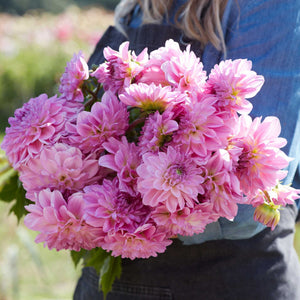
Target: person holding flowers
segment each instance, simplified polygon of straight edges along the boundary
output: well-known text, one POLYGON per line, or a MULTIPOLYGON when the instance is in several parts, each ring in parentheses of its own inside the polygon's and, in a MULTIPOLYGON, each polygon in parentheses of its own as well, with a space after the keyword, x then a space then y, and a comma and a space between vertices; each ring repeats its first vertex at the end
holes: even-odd
POLYGON ((298 210, 297 201, 300 196, 298 166, 300 158, 299 121, 300 82, 299 47, 299 24, 300 6, 296 1, 270 0, 259 1, 231 0, 149 1, 122 0, 116 10, 116 26, 107 29, 87 64, 81 51, 69 61, 60 80, 59 93, 51 98, 44 94, 28 101, 11 116, 1 147, 5 150, 8 161, 15 170, 0 195, 9 201, 16 199, 15 211, 19 218, 25 213, 24 223, 28 228, 39 232, 36 239, 50 249, 69 250, 76 265, 83 259, 85 267, 74 294, 74 299, 256 299, 300 299, 300 265, 292 242, 298 210))
MULTIPOLYGON (((300 5, 298 1, 268 0, 259 1, 255 0, 122 0, 115 10, 116 25, 108 29, 98 44, 89 61, 90 67, 107 61, 110 65, 94 71, 95 77, 114 92, 124 89, 127 93, 120 96, 120 100, 127 105, 142 107, 149 105, 140 100, 146 88, 141 85, 147 83, 152 95, 160 93, 159 99, 167 99, 156 104, 158 112, 150 116, 146 122, 139 143, 144 149, 143 164, 132 159, 132 164, 137 165, 138 181, 127 185, 128 193, 133 196, 132 184, 136 184, 146 205, 158 207, 154 215, 157 223, 169 226, 178 234, 166 252, 147 259, 124 259, 121 279, 116 281, 106 299, 275 299, 300 299, 300 265, 293 246, 294 228, 298 210, 295 202, 289 200, 288 184, 299 187, 300 132, 299 121, 300 95, 299 91, 300 79, 299 51, 300 47, 300 5), (215 97, 207 97, 200 103, 195 103, 192 110, 180 118, 179 124, 173 114, 181 114, 182 99, 167 87, 170 82, 190 96, 206 79, 206 71, 212 70, 208 78, 209 94, 220 95, 218 107, 230 107, 242 115, 234 137, 244 137, 230 140, 227 148, 215 153, 212 149, 223 143, 226 135, 224 121, 228 126, 234 117, 223 109, 216 115, 210 109, 215 106, 215 97), (129 41, 129 48, 139 55, 135 58, 137 68, 131 68, 132 73, 124 82, 114 81, 113 62, 117 59, 116 50, 127 61, 128 45, 124 41, 129 41), (192 228, 199 218, 205 219, 204 206, 193 212, 196 194, 201 204, 207 193, 211 196, 215 212, 224 217, 213 219, 212 214, 207 214, 206 226, 197 232, 192 228), (279 179, 286 185, 278 190, 257 192, 261 186, 279 179), (146 47, 151 54, 152 64, 142 74, 138 68, 144 64, 146 47), (191 158, 176 150, 179 144, 187 151, 192 151, 199 162, 196 166, 190 162, 191 158), (270 151, 269 144, 281 148, 283 152, 272 152, 272 163, 259 154, 270 151), (195 56, 188 54, 177 60, 178 45, 182 50, 188 46, 195 56), (166 151, 157 157, 156 152, 172 135, 172 142, 166 151), (254 207, 242 199, 246 195, 255 195, 254 207), (180 207, 180 216, 191 216, 187 225, 174 213, 180 207), (235 168, 243 194, 237 187, 236 178, 228 171, 235 168), (243 75, 243 70, 252 70, 265 77, 243 75), (157 86, 148 82, 161 83, 165 80, 164 73, 169 83, 158 90, 157 86), (205 132, 198 130, 208 119, 210 123, 205 132), (220 156, 224 163, 226 154, 231 156, 231 162, 220 164, 220 156), (197 171, 205 163, 208 175, 197 171), (177 102, 176 109, 165 109, 172 103, 177 102), (287 167, 285 154, 293 158, 287 167), (267 116, 277 116, 281 123, 281 127, 275 119, 267 116), (169 50, 164 52, 157 50, 164 46, 169 50), (133 78, 139 83, 130 87, 133 78), (247 81, 248 88, 243 90, 242 85, 247 81), (283 174, 279 170, 286 167, 288 171, 283 174), (218 199, 229 202, 222 206, 218 199), (234 198, 238 204, 232 204, 229 199, 234 198), (222 189, 218 182, 231 189, 222 189), (199 68, 198 57, 204 68, 199 68), (234 64, 228 61, 242 59, 234 64), (281 209, 280 204, 289 204, 281 209), (258 95, 249 101, 260 89, 258 95), (278 137, 279 133, 287 142, 278 137), (237 72, 241 77, 235 79, 237 72), (165 179, 161 181, 162 173, 165 179)), ((76 288, 74 299, 103 299, 98 291, 97 276, 91 268, 85 268, 76 288)), ((114 160, 116 153, 126 153, 129 145, 125 140, 112 140, 102 145, 108 154, 101 157, 99 164, 134 178, 131 168, 121 172, 119 164, 114 160)), ((117 181, 104 183, 102 190, 89 190, 91 204, 97 202, 91 195, 107 195, 114 192, 117 181)), ((91 209, 88 215, 92 223, 97 222, 91 209)), ((148 214, 143 208, 138 215, 148 214)), ((144 234, 151 234, 148 227, 144 234)))

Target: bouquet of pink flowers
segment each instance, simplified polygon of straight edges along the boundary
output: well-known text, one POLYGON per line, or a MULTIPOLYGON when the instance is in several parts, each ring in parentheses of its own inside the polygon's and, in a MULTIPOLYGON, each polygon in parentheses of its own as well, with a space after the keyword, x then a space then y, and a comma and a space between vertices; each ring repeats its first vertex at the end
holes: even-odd
POLYGON ((280 183, 287 173, 283 169, 287 167, 290 159, 281 149, 287 141, 280 137, 280 121, 275 117, 258 118, 252 119, 249 115, 253 105, 247 100, 256 95, 264 83, 264 78, 253 71, 251 61, 244 59, 222 61, 212 69, 208 77, 202 64, 188 46, 183 52, 175 41, 168 40, 164 46, 148 54, 147 49, 138 55, 129 50, 129 42, 123 43, 117 52, 108 47, 104 50, 105 62, 90 70, 81 53, 73 56, 61 78, 59 90, 60 96, 48 97, 45 93, 28 101, 22 108, 16 110, 14 118, 10 118, 2 146, 13 168, 18 171, 20 180, 31 203, 26 206, 27 214, 24 221, 27 227, 39 232, 36 241, 42 242, 50 249, 91 250, 95 248, 104 249, 113 256, 133 259, 154 256, 165 251, 177 235, 189 236, 203 232, 207 224, 217 221, 221 216, 231 220, 236 216, 239 203, 256 207, 254 218, 273 229, 279 221, 279 208, 299 198, 299 191, 280 183))

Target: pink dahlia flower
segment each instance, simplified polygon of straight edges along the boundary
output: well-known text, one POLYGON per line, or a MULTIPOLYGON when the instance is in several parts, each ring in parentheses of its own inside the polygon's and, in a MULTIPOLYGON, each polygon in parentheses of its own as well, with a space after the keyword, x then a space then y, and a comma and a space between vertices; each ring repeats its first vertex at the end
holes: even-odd
POLYGON ((77 119, 77 124, 68 123, 66 127, 70 134, 69 138, 70 144, 79 147, 84 153, 88 153, 103 150, 103 143, 111 137, 118 137, 124 134, 128 126, 128 113, 125 105, 118 100, 116 96, 109 92, 106 92, 102 98, 102 102, 96 102, 92 107, 90 112, 84 111, 79 113, 77 119))
POLYGON ((166 78, 170 84, 170 85, 183 92, 185 91, 189 93, 203 91, 206 79, 206 73, 203 69, 203 65, 200 60, 195 54, 195 53, 190 51, 190 46, 188 46, 185 51, 182 52, 178 55, 173 56, 168 60, 162 64, 161 68, 165 73, 166 78))
POLYGON ((11 127, 6 128, 6 134, 1 145, 2 149, 5 150, 8 159, 15 169, 18 169, 21 165, 26 163, 29 159, 37 156, 41 151, 45 145, 51 145, 57 142, 64 133, 65 120, 66 116, 66 111, 64 108, 64 101, 59 100, 56 96, 49 98, 45 93, 35 98, 31 99, 20 108, 15 111, 15 116, 10 118, 8 120, 11 127))
POLYGON ((139 145, 142 154, 149 151, 152 152, 157 152, 169 144, 167 143, 172 139, 172 135, 178 130, 178 123, 174 120, 172 118, 174 114, 167 110, 161 114, 157 111, 153 114, 149 116, 144 125, 142 133, 139 140, 139 145))
POLYGON ((128 232, 133 232, 140 226, 144 224, 148 221, 150 213, 150 208, 143 205, 140 195, 134 197, 127 193, 121 192, 118 187, 118 181, 116 178, 112 181, 104 179, 102 185, 87 186, 84 190, 84 195, 83 195, 86 205, 86 210, 85 219, 88 224, 94 227, 102 227, 104 232, 116 232, 120 230, 128 232))
POLYGON ((259 190, 256 196, 252 199, 250 199, 249 203, 254 206, 256 207, 264 203, 273 203, 276 205, 286 206, 288 204, 293 204, 295 200, 300 198, 300 190, 292 187, 288 185, 285 185, 277 184, 274 188, 263 191, 259 190))
POLYGON ((205 192, 204 199, 210 202, 213 206, 213 211, 220 216, 230 219, 234 218, 237 213, 237 203, 244 203, 243 195, 240 189, 240 184, 238 179, 234 173, 230 171, 232 165, 226 160, 226 156, 222 155, 223 152, 217 151, 209 160, 205 166, 206 172, 206 178, 203 184, 205 188, 205 192))
POLYGON ((89 78, 89 69, 87 64, 81 52, 77 53, 79 54, 74 54, 74 55, 70 62, 68 62, 65 71, 62 76, 60 80, 59 92, 63 95, 61 96, 65 98, 69 101, 83 102, 84 98, 81 88, 82 83, 89 78))
POLYGON ((110 169, 117 172, 117 176, 119 180, 119 189, 123 192, 129 193, 133 196, 135 196, 137 192, 136 190, 137 176, 136 168, 140 165, 141 160, 138 147, 133 143, 129 143, 124 135, 121 140, 121 141, 111 138, 103 144, 104 149, 109 153, 100 157, 99 161, 99 165, 110 169))
POLYGON ((173 92, 169 86, 162 87, 161 85, 156 86, 154 83, 149 85, 142 83, 137 84, 131 84, 130 87, 126 88, 124 93, 119 95, 120 100, 127 105, 135 107, 140 107, 143 111, 152 113, 150 112, 158 111, 161 113, 165 111, 168 108, 185 101, 185 96, 178 92, 173 92))
POLYGON ((252 121, 251 116, 242 115, 240 118, 239 130, 237 133, 237 137, 236 144, 243 149, 239 159, 236 174, 240 181, 242 191, 248 196, 254 196, 257 192, 258 189, 263 190, 276 186, 277 182, 283 179, 287 173, 283 168, 287 167, 290 159, 280 148, 286 145, 286 139, 278 137, 281 130, 280 121, 275 117, 266 117, 262 123, 260 118, 256 118, 252 121))
POLYGON ((166 233, 153 225, 149 224, 144 225, 139 227, 132 233, 123 233, 120 231, 116 233, 107 235, 104 242, 101 246, 104 250, 111 251, 113 256, 120 256, 123 258, 129 258, 132 260, 136 258, 148 258, 151 256, 157 257, 157 253, 162 253, 167 249, 165 248, 173 242, 166 237, 166 233))
POLYGON ((173 137, 174 144, 182 145, 182 149, 190 153, 193 153, 205 160, 212 152, 227 144, 227 137, 229 133, 229 129, 225 125, 222 119, 215 114, 215 109, 213 106, 214 100, 211 98, 207 98, 202 101, 192 104, 186 114, 181 118, 178 132, 173 137))
POLYGON ((218 217, 211 209, 211 204, 207 203, 195 205, 195 208, 191 208, 185 207, 174 212, 170 213, 166 207, 163 204, 156 208, 152 214, 152 217, 156 224, 163 227, 166 231, 170 233, 170 236, 182 235, 187 236, 191 236, 194 234, 198 234, 203 232, 207 224, 216 221, 218 217))
POLYGON ((253 97, 258 93, 264 82, 263 76, 257 74, 251 70, 252 66, 252 62, 245 59, 238 59, 236 60, 230 60, 222 61, 212 69, 207 82, 208 89, 219 98, 218 105, 229 110, 247 114, 252 110, 252 104, 245 99, 253 97))
POLYGON ((147 49, 145 49, 137 56, 129 50, 129 42, 125 42, 120 45, 118 52, 114 50, 109 47, 106 47, 103 52, 106 62, 101 65, 90 75, 97 78, 98 82, 103 84, 104 90, 109 90, 113 92, 113 93, 120 92, 126 87, 128 87, 136 76, 143 70, 143 67, 148 60, 148 56, 147 49))
POLYGON ((86 224, 83 218, 84 212, 84 201, 80 192, 71 195, 67 201, 63 197, 59 191, 50 191, 50 189, 46 189, 35 194, 35 204, 31 204, 25 207, 30 212, 25 216, 24 223, 28 228, 40 232, 37 236, 35 241, 38 243, 41 242, 50 249, 54 248, 58 250, 65 249, 79 251, 83 248, 84 249, 90 250, 96 247, 98 242, 103 236, 102 232, 99 228, 95 228, 86 224))
POLYGON ((99 169, 98 161, 94 159, 84 159, 80 150, 74 147, 59 143, 54 144, 56 145, 43 149, 38 157, 32 159, 25 165, 20 168, 20 179, 23 183, 25 189, 26 189, 28 198, 32 199, 32 193, 47 188, 56 189, 62 192, 67 191, 78 191, 88 184, 95 183, 99 179, 96 175, 99 169))
POLYGON ((161 84, 162 86, 171 85, 166 78, 165 74, 162 68, 163 63, 167 62, 173 57, 177 57, 183 54, 180 48, 178 43, 170 39, 166 41, 165 46, 151 52, 149 61, 145 64, 144 68, 137 78, 135 82, 138 83, 142 82, 151 85, 149 84, 153 83, 157 85, 161 84))
POLYGON ((143 163, 136 169, 139 176, 137 188, 142 195, 144 204, 154 207, 161 203, 165 203, 167 209, 172 213, 179 209, 183 209, 185 206, 193 208, 197 199, 198 194, 204 192, 202 185, 204 179, 201 174, 201 170, 190 157, 183 154, 172 147, 168 147, 167 152, 158 152, 158 154, 146 153, 143 156, 143 163))

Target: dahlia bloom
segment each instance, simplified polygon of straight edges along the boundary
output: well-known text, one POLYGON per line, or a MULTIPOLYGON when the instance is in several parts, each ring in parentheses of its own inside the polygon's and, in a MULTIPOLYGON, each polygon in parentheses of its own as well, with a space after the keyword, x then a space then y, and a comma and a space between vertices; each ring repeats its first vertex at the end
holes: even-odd
POLYGON ((2 149, 5 151, 9 161, 15 169, 18 169, 21 165, 26 164, 29 159, 37 156, 41 151, 45 145, 52 145, 58 141, 62 135, 65 125, 66 111, 64 108, 64 101, 59 100, 56 96, 49 98, 46 94, 42 94, 36 98, 32 98, 20 108, 15 111, 15 117, 10 117, 8 121, 11 126, 6 129, 6 134, 1 145, 2 149))
POLYGON ((71 123, 67 123, 66 127, 70 134, 69 139, 69 143, 80 148, 85 153, 95 152, 104 150, 103 143, 111 137, 118 137, 124 134, 128 126, 128 113, 125 105, 118 100, 116 96, 109 92, 106 92, 102 98, 102 102, 97 102, 93 104, 90 112, 86 111, 83 111, 78 114, 76 125, 71 123))
POLYGON ((143 156, 143 163, 137 168, 138 178, 137 189, 142 195, 144 204, 154 207, 161 203, 165 203, 167 209, 172 213, 179 209, 183 209, 185 206, 193 208, 197 199, 198 194, 204 193, 203 187, 200 185, 203 183, 204 179, 201 174, 201 170, 194 162, 191 157, 185 155, 172 147, 168 147, 167 152, 158 152, 158 154, 146 153, 143 156))
POLYGON ((189 236, 196 234, 202 233, 205 229, 206 225, 217 220, 218 216, 214 214, 211 208, 211 204, 207 203, 203 203, 195 206, 195 208, 191 208, 185 207, 176 211, 172 213, 163 205, 158 206, 152 213, 152 217, 156 224, 163 227, 172 236, 180 235, 189 236))
POLYGON ((169 86, 162 87, 161 85, 156 86, 156 85, 152 83, 149 85, 142 83, 137 84, 131 84, 130 87, 125 89, 125 93, 119 95, 119 99, 127 105, 135 107, 140 107, 143 111, 151 113, 151 112, 158 111, 161 113, 165 111, 168 108, 185 101, 185 96, 178 92, 173 92, 169 86))
POLYGON ((206 173, 205 180, 203 184, 205 189, 205 193, 204 198, 208 200, 213 206, 213 211, 220 216, 230 219, 234 218, 236 216, 238 207, 237 208, 237 203, 244 203, 243 195, 240 189, 240 185, 238 179, 234 173, 230 171, 231 165, 226 161, 226 157, 218 150, 209 160, 205 166, 206 173))
POLYGON ((67 249, 76 251, 80 251, 81 248, 90 250, 98 246, 96 245, 102 237, 102 230, 93 227, 86 224, 83 218, 84 210, 84 201, 82 197, 82 193, 76 193, 70 196, 67 201, 65 200, 60 192, 55 190, 51 192, 50 189, 45 189, 35 194, 34 204, 31 204, 25 207, 30 213, 25 216, 24 223, 28 228, 40 232, 37 236, 35 241, 38 243, 41 242, 50 249, 54 248, 57 250, 67 249))
POLYGON ((236 174, 240 181, 242 191, 247 195, 252 196, 256 194, 258 189, 263 190, 276 186, 277 182, 281 180, 286 176, 287 171, 281 170, 288 166, 290 159, 280 148, 286 144, 286 139, 278 137, 281 129, 279 120, 275 117, 266 117, 262 123, 260 118, 256 118, 252 121, 250 116, 242 115, 240 118, 240 127, 237 136, 236 142, 239 147, 243 149, 239 158, 236 174))
POLYGON ((70 62, 68 62, 65 71, 62 76, 60 80, 59 92, 62 94, 62 97, 66 98, 68 101, 83 102, 84 98, 81 88, 82 83, 89 78, 89 69, 87 64, 81 51, 79 53, 74 55, 70 62))
POLYGON ((145 224, 139 227, 132 233, 125 233, 119 232, 107 235, 101 247, 108 251, 112 251, 112 256, 120 256, 123 258, 129 258, 132 260, 136 258, 148 258, 151 256, 157 257, 157 253, 162 253, 167 249, 165 248, 173 242, 167 238, 166 233, 155 226, 150 224, 145 224))
POLYGON ((86 204, 85 217, 86 223, 94 227, 101 227, 105 233, 114 232, 121 230, 125 232, 134 232, 139 226, 143 225, 148 221, 150 214, 150 208, 143 205, 140 195, 134 197, 127 193, 121 192, 118 187, 118 181, 116 177, 113 181, 104 179, 102 185, 94 185, 85 187, 83 197, 86 204))
POLYGON ((211 70, 207 84, 207 88, 219 98, 218 105, 227 109, 243 114, 248 114, 252 109, 252 104, 245 98, 250 98, 255 96, 263 85, 264 81, 264 77, 251 70, 252 66, 252 62, 245 59, 237 59, 235 60, 228 60, 222 61, 211 70))
POLYGON ((96 175, 99 169, 98 161, 94 159, 84 159, 81 151, 77 148, 59 143, 57 143, 50 147, 45 147, 41 152, 39 156, 34 159, 29 160, 28 163, 20 168, 20 179, 23 183, 24 188, 26 189, 28 198, 32 199, 32 193, 39 191, 45 188, 49 188, 58 190, 62 192, 67 191, 78 191, 87 185, 95 182, 99 179, 96 175))
POLYGON ((162 64, 161 69, 165 72, 165 76, 168 81, 170 85, 183 92, 193 93, 194 92, 202 92, 204 89, 206 78, 206 73, 203 69, 203 65, 200 60, 195 54, 195 53, 190 51, 190 46, 188 46, 185 51, 182 52, 178 55, 173 56, 168 60, 162 64))
POLYGON ((114 50, 109 47, 106 47, 103 52, 106 62, 100 65, 91 75, 97 79, 99 83, 103 84, 104 90, 109 90, 114 93, 121 92, 124 88, 129 86, 135 77, 142 71, 144 66, 148 60, 148 56, 147 49, 144 49, 137 57, 134 52, 129 51, 129 42, 125 42, 120 45, 118 52, 114 50))
POLYGON ((149 151, 152 152, 156 152, 158 151, 168 144, 168 142, 172 139, 172 135, 178 130, 178 123, 174 120, 172 118, 174 114, 168 110, 160 114, 157 110, 154 114, 150 115, 146 121, 139 139, 139 145, 142 154, 149 151))
POLYGON ((129 193, 133 196, 137 195, 136 185, 137 179, 137 175, 136 168, 140 165, 141 160, 138 147, 133 143, 129 143, 124 135, 121 140, 121 141, 111 138, 106 142, 103 145, 104 148, 109 154, 104 155, 99 158, 99 165, 110 169, 117 172, 117 176, 119 180, 119 189, 123 192, 129 193))
POLYGON ((227 137, 229 130, 224 124, 223 120, 215 114, 215 110, 213 106, 214 99, 208 98, 202 101, 192 104, 186 112, 184 116, 181 117, 179 125, 179 129, 173 137, 174 144, 181 145, 182 149, 190 153, 193 153, 205 160, 206 158, 210 156, 211 152, 227 144, 227 137))

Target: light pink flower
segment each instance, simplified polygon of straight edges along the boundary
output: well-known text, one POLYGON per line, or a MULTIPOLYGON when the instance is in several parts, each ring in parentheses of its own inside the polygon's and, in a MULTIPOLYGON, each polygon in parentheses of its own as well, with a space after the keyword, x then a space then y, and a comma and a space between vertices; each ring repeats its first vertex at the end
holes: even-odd
POLYGON ((134 79, 143 69, 143 67, 148 60, 148 56, 147 49, 144 49, 137 57, 134 52, 129 51, 129 42, 125 42, 120 45, 118 52, 114 50, 109 47, 104 48, 103 52, 106 62, 101 65, 90 75, 97 78, 98 82, 103 84, 104 90, 109 90, 113 92, 122 92, 123 88, 128 87, 134 79))
POLYGON ((149 85, 142 83, 137 84, 131 84, 130 87, 126 88, 124 93, 119 95, 120 100, 127 105, 135 107, 140 107, 143 111, 148 112, 153 112, 158 111, 161 113, 165 111, 166 109, 174 106, 180 103, 186 101, 185 96, 178 92, 173 92, 169 86, 162 87, 161 85, 156 86, 154 83, 149 85))
POLYGON ((31 204, 25 207, 30 212, 25 216, 24 223, 28 228, 40 232, 36 238, 36 243, 43 242, 50 249, 54 248, 58 250, 65 249, 79 251, 81 248, 90 250, 96 247, 103 235, 101 229, 90 226, 86 224, 83 218, 84 210, 84 201, 80 192, 71 195, 67 201, 63 197, 59 191, 50 191, 48 188, 35 194, 35 204, 31 204))
POLYGON ((186 152, 193 153, 205 160, 209 157, 211 153, 227 144, 227 138, 229 130, 220 117, 215 114, 215 108, 213 107, 214 99, 210 98, 207 98, 202 101, 192 104, 187 111, 183 117, 182 115, 179 125, 179 129, 173 137, 174 144, 181 145, 181 149, 184 149, 186 152))
POLYGON ((263 76, 257 74, 251 70, 252 66, 252 62, 245 59, 238 59, 236 60, 228 60, 222 61, 212 69, 207 82, 207 85, 211 92, 219 98, 218 105, 226 109, 236 111, 240 113, 249 113, 252 109, 252 104, 245 99, 253 97, 258 93, 264 82, 263 76))
POLYGON ((244 201, 242 192, 240 189, 240 184, 238 179, 235 174, 231 170, 231 165, 228 160, 229 156, 226 155, 224 156, 222 151, 216 151, 209 160, 205 166, 206 172, 206 176, 205 181, 203 185, 206 191, 204 197, 205 201, 212 203, 213 207, 213 211, 220 216, 230 219, 234 218, 237 213, 237 203, 243 203, 244 201))
POLYGON ((160 150, 165 146, 167 146, 168 143, 172 138, 173 133, 178 129, 178 123, 174 120, 172 118, 174 114, 167 110, 161 114, 157 111, 153 114, 149 116, 145 123, 143 127, 142 133, 139 139, 139 145, 142 154, 149 151, 152 152, 156 152, 160 150))
POLYGON ((256 194, 258 189, 263 190, 274 187, 276 184, 286 176, 287 171, 281 170, 288 166, 290 159, 280 148, 286 145, 286 139, 278 137, 281 130, 280 121, 275 117, 266 117, 262 123, 260 118, 256 118, 252 121, 251 116, 242 115, 240 118, 240 126, 236 138, 236 144, 243 149, 241 155, 240 154, 236 172, 241 184, 241 188, 246 195, 253 196, 256 194))
POLYGON ((272 189, 268 189, 263 191, 259 190, 257 194, 254 198, 248 200, 248 203, 256 207, 264 203, 273 203, 276 205, 286 206, 288 204, 293 204, 295 200, 300 198, 300 190, 292 187, 288 185, 283 185, 279 183, 274 187, 272 189))
POLYGON ((204 91, 204 87, 206 79, 206 73, 203 69, 203 65, 200 60, 195 54, 195 53, 190 51, 190 44, 186 49, 178 55, 173 56, 168 60, 162 64, 161 68, 165 73, 166 78, 170 84, 170 85, 183 92, 193 93, 194 92, 200 92, 204 91))
POLYGON ((70 144, 78 147, 85 153, 95 152, 104 150, 103 143, 111 137, 118 137, 124 134, 128 126, 128 113, 125 105, 118 100, 116 96, 109 92, 106 92, 102 98, 102 102, 97 102, 91 107, 91 112, 85 111, 79 113, 77 119, 77 124, 68 123, 66 127, 70 134, 69 138, 70 144))
POLYGON ((106 236, 104 243, 100 246, 104 249, 108 251, 112 251, 112 256, 120 256, 123 258, 129 258, 132 260, 136 258, 148 258, 151 256, 157 257, 157 253, 161 253, 165 252, 167 246, 173 242, 167 238, 166 233, 153 225, 149 224, 145 224, 145 225, 138 227, 134 233, 125 233, 119 232, 112 234, 106 236))
POLYGON ((87 186, 84 190, 84 195, 83 195, 86 205, 86 210, 85 219, 88 224, 94 227, 102 227, 104 232, 116 232, 120 230, 128 232, 134 232, 139 226, 143 225, 148 221, 150 214, 150 208, 143 205, 142 200, 140 195, 133 197, 129 194, 120 191, 118 187, 118 181, 116 177, 113 181, 111 181, 104 179, 102 185, 87 186))
POLYGON ((185 207, 176 211, 171 213, 163 204, 156 208, 152 214, 153 219, 157 225, 162 226, 169 232, 170 232, 170 236, 182 235, 186 236, 190 236, 201 233, 205 230, 206 225, 217 220, 218 216, 214 214, 211 208, 213 206, 209 203, 201 203, 192 208, 185 207))
POLYGON ((68 101, 72 101, 83 102, 84 98, 81 88, 82 83, 89 78, 89 71, 88 66, 81 51, 80 53, 74 55, 70 62, 68 62, 65 71, 62 76, 60 80, 59 92, 61 93, 63 97, 67 99, 68 101))
POLYGON ((15 116, 10 118, 8 120, 11 127, 6 128, 6 134, 1 145, 2 149, 5 150, 8 159, 15 169, 19 169, 20 165, 26 163, 31 158, 33 158, 38 155, 45 145, 51 145, 58 141, 63 133, 65 124, 66 112, 63 105, 64 101, 59 100, 56 96, 49 98, 45 93, 35 98, 31 99, 20 108, 15 111, 15 116))
POLYGON ((143 163, 136 169, 139 176, 137 188, 142 195, 144 204, 154 207, 161 203, 165 203, 168 210, 172 213, 179 209, 183 209, 185 206, 193 208, 197 199, 198 194, 204 192, 202 184, 204 180, 201 174, 201 170, 194 162, 191 158, 171 147, 168 147, 167 152, 158 152, 158 154, 146 153, 143 156, 143 163))
POLYGON ((94 159, 85 159, 79 149, 61 143, 57 143, 54 145, 43 149, 38 157, 32 159, 25 165, 20 168, 20 179, 23 183, 23 185, 27 192, 27 197, 31 199, 33 193, 46 188, 56 189, 62 192, 67 191, 78 191, 86 185, 94 183, 99 179, 96 175, 99 169, 98 161, 94 159))
POLYGON ((136 168, 140 165, 141 160, 138 147, 133 143, 129 143, 124 135, 121 140, 121 141, 111 138, 103 144, 104 149, 109 153, 111 153, 100 157, 99 162, 100 166, 108 168, 117 172, 117 176, 119 180, 119 189, 123 192, 129 193, 133 196, 137 195, 136 185, 137 179, 137 175, 136 168))

